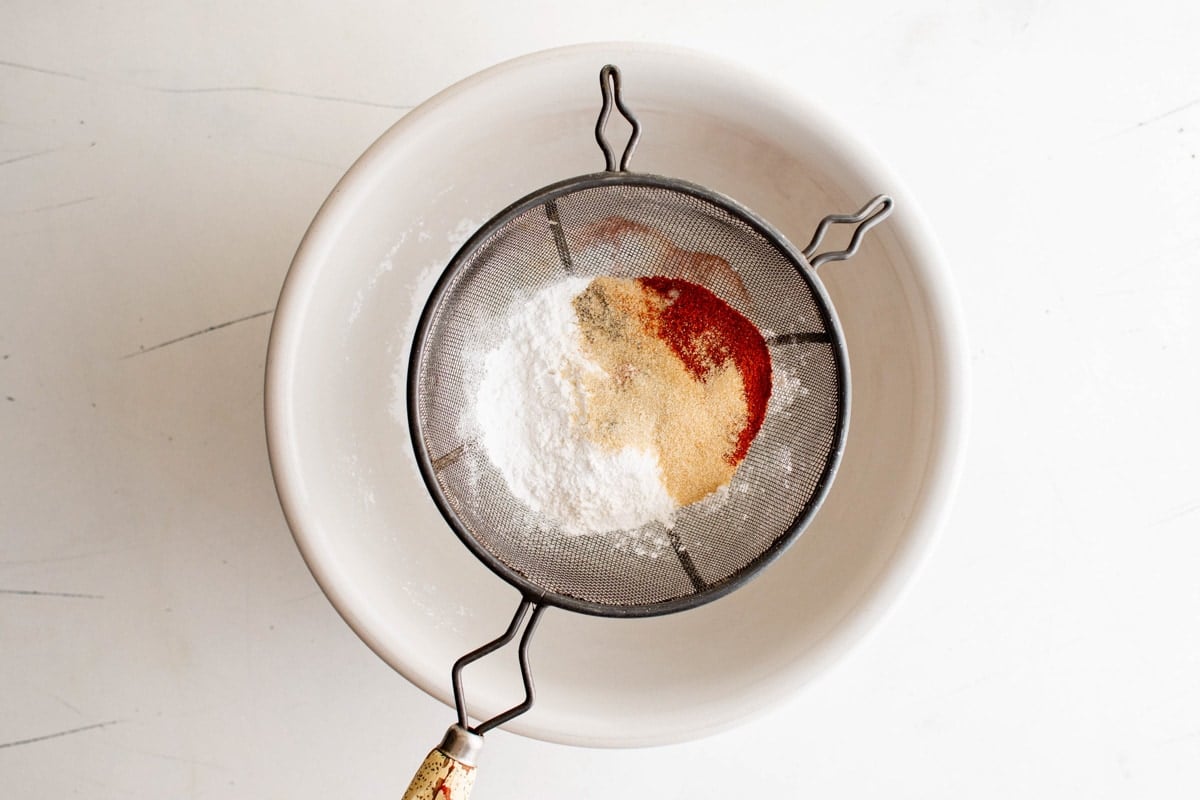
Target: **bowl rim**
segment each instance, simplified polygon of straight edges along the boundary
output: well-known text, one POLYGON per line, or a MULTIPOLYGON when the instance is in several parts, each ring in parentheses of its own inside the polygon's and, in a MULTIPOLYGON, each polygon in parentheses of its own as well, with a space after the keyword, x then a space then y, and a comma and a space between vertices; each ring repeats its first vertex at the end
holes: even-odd
POLYGON ((429 98, 389 127, 355 160, 324 200, 302 238, 281 287, 268 342, 263 403, 269 463, 284 517, 305 563, 331 604, 363 642, 390 666, 423 691, 452 707, 449 680, 436 684, 395 656, 391 645, 373 630, 364 611, 366 599, 339 571, 337 561, 311 522, 293 431, 293 404, 288 392, 295 369, 293 355, 302 331, 303 310, 322 266, 347 223, 347 214, 379 179, 375 167, 397 145, 434 123, 441 108, 480 86, 547 63, 591 55, 598 62, 618 61, 622 53, 689 62, 751 91, 770 96, 773 105, 803 120, 819 139, 838 142, 839 151, 855 169, 893 197, 910 223, 896 230, 912 257, 913 269, 925 275, 920 287, 927 301, 933 359, 934 414, 925 473, 915 496, 905 534, 851 611, 812 646, 806 669, 779 674, 773 702, 726 707, 723 714, 656 731, 632 731, 618 738, 565 731, 520 718, 504 726, 507 731, 543 740, 584 746, 629 747, 667 744, 711 735, 767 713, 778 704, 779 691, 788 696, 815 683, 866 643, 896 607, 923 567, 949 515, 965 457, 969 412, 969 358, 964 318, 948 265, 927 219, 903 183, 873 148, 794 88, 745 65, 695 49, 665 44, 633 42, 594 42, 542 50, 503 61, 456 82, 429 98))

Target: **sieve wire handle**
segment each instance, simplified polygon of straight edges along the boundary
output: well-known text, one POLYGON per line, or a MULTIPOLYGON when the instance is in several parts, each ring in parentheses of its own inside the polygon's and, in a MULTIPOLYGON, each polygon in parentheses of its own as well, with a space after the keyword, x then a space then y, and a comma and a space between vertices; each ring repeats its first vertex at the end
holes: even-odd
POLYGON ((458 722, 450 726, 442 742, 428 754, 413 778, 402 800, 467 800, 474 784, 476 760, 482 747, 484 733, 528 711, 533 705, 534 691, 528 659, 529 642, 545 606, 524 596, 505 633, 458 659, 452 669, 452 679, 458 722), (501 648, 515 638, 531 608, 532 612, 520 640, 518 655, 526 696, 523 702, 473 727, 469 726, 462 683, 462 671, 469 664, 501 648))
POLYGON ((615 65, 609 64, 600 69, 600 80, 603 104, 596 124, 595 137, 605 157, 606 171, 611 172, 617 171, 626 172, 631 158, 641 135, 641 127, 640 123, 623 101, 621 94, 621 72, 615 65), (618 165, 614 151, 606 136, 605 131, 614 103, 622 116, 632 125, 632 132, 618 165))
POLYGON ((526 712, 532 707, 534 699, 534 688, 528 660, 528 651, 531 638, 545 607, 527 598, 523 598, 505 633, 458 659, 452 669, 452 682, 459 727, 481 736, 488 731, 526 712), (525 694, 523 702, 473 727, 469 726, 465 697, 462 681, 462 672, 465 667, 499 649, 516 637, 524 618, 532 607, 533 612, 521 638, 518 649, 518 657, 525 694))
POLYGON ((828 215, 821 220, 808 246, 803 249, 802 254, 814 270, 826 263, 848 259, 856 253, 866 232, 889 216, 894 206, 894 201, 890 196, 880 194, 871 200, 855 214, 828 215), (817 248, 832 224, 853 224, 857 226, 847 247, 841 250, 816 254, 817 248))

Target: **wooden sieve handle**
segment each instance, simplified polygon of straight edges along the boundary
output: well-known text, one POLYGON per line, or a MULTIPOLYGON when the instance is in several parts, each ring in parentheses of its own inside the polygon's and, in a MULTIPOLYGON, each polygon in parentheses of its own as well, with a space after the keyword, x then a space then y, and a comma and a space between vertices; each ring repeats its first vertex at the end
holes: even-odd
POLYGON ((416 772, 407 790, 403 796, 403 800, 467 800, 474 785, 476 769, 475 760, 482 745, 482 737, 458 725, 452 725, 441 743, 428 754, 416 772))
POLYGON ((475 768, 465 765, 435 748, 427 756, 417 771, 404 795, 402 800, 468 800, 475 779, 475 768))

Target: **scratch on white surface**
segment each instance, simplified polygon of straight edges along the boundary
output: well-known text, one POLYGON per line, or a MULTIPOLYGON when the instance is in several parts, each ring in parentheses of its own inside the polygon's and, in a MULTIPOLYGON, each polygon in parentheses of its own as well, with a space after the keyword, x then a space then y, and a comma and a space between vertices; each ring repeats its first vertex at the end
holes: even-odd
POLYGON ((8 68, 33 72, 76 80, 83 81, 88 79, 80 75, 15 62, 0 60, 0 66, 8 68))
POLYGON ((0 749, 25 745, 35 743, 97 729, 117 724, 124 720, 112 720, 104 722, 96 723, 89 725, 29 738, 7 742, 0 742, 0 749))
POLYGON ((52 148, 28 153, 1 161, 0 166, 11 164, 49 154, 59 152, 59 148, 52 148))
POLYGON ((221 323, 147 347, 142 347, 135 351, 122 356, 122 360, 147 353, 180 342, 218 330, 240 323, 268 315, 274 313, 274 308, 263 311, 221 323))
POLYGON ((184 756, 180 756, 141 749, 133 749, 131 752, 160 759, 179 762, 197 766, 211 767, 211 768, 226 770, 230 768, 225 765, 184 756))
POLYGON ((17 215, 24 214, 29 214, 58 209, 81 204, 96 200, 96 196, 89 196, 55 204, 17 211, 13 213, 17 215))
POLYGON ((1200 96, 1177 106, 1117 131, 1104 137, 1100 141, 1105 141, 1121 137, 1135 131, 1166 119, 1200 105, 1200 96))
POLYGON ((306 601, 312 598, 322 596, 322 591, 318 589, 309 591, 303 594, 292 597, 282 599, 278 601, 278 605, 287 605, 306 601))
POLYGON ((136 549, 138 546, 123 547, 99 550, 74 555, 62 556, 49 556, 44 558, 4 560, 0 560, 0 567, 6 567, 27 566, 70 561, 104 556, 136 549))
POLYGON ((8 589, 0 589, 0 594, 31 596, 57 597, 66 598, 93 599, 104 599, 103 595, 80 593, 49 591, 8 589))
POLYGON ((337 170, 345 170, 345 165, 338 164, 331 162, 308 158, 266 149, 256 148, 250 148, 255 152, 272 157, 288 161, 315 165, 337 170))
POLYGON ((77 716, 83 716, 83 712, 79 708, 72 704, 62 697, 56 694, 52 694, 50 695, 64 707, 75 713, 77 716))
POLYGON ((1134 129, 1152 124, 1182 112, 1200 104, 1200 97, 1191 99, 1187 102, 1148 119, 1142 121, 1133 126, 1134 129))
POLYGON ((1196 729, 1160 741, 1160 744, 1174 744, 1193 740, 1200 739, 1200 729, 1196 729))
POLYGON ((1165 516, 1151 523, 1151 526, 1159 526, 1168 523, 1192 513, 1200 511, 1200 501, 1198 501, 1175 509, 1165 516))
POLYGON ((398 110, 410 110, 415 107, 410 104, 392 104, 354 98, 309 93, 247 85, 245 86, 211 87, 179 88, 165 87, 143 87, 157 92, 171 94, 209 94, 232 93, 258 93, 340 103, 398 110))

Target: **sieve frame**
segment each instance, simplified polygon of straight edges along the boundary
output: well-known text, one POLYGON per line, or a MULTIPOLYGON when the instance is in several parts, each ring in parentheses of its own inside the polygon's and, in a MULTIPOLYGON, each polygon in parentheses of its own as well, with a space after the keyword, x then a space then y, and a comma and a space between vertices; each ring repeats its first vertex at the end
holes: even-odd
POLYGON ((851 402, 851 376, 846 341, 834 307, 813 265, 850 256, 857 247, 857 243, 842 253, 811 257, 830 217, 823 220, 811 244, 801 252, 777 228, 730 197, 682 179, 625 171, 630 147, 617 170, 609 157, 607 170, 558 181, 531 192, 493 216, 461 246, 437 280, 423 308, 415 330, 407 371, 406 404, 409 432, 420 474, 440 514, 469 551, 483 564, 536 605, 549 605, 593 616, 616 618, 654 617, 684 611, 712 602, 747 583, 777 558, 803 533, 825 500, 842 459, 848 434, 851 402), (658 189, 685 194, 716 206, 753 229, 785 256, 808 287, 824 323, 839 380, 836 395, 838 407, 831 445, 809 500, 785 530, 761 552, 734 573, 683 596, 650 603, 619 605, 599 603, 545 589, 508 565, 485 548, 458 518, 438 479, 433 456, 426 447, 416 387, 434 315, 452 282, 489 238, 521 214, 575 192, 597 188, 622 186, 658 189))

